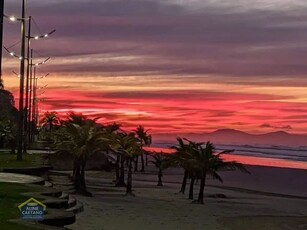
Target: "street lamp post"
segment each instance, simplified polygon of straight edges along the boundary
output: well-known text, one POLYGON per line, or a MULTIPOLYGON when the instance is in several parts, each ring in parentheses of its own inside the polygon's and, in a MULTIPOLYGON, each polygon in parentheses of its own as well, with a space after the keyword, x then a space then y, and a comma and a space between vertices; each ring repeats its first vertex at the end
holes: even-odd
POLYGON ((29 21, 28 26, 29 24, 28 31, 28 35, 26 36, 27 40, 27 57, 28 63, 27 67, 26 88, 26 103, 25 108, 26 112, 25 121, 24 121, 26 129, 27 143, 32 143, 33 139, 32 136, 33 132, 33 120, 31 124, 31 118, 32 88, 32 67, 34 66, 38 66, 47 62, 50 58, 45 59, 44 61, 39 63, 33 64, 33 51, 31 48, 31 53, 30 55, 31 39, 37 40, 47 38, 57 30, 53 29, 49 33, 38 35, 32 36, 31 33, 31 28, 32 18, 33 17, 29 16, 29 21))
MULTIPOLYGON (((30 46, 31 28, 31 16, 29 16, 28 27, 27 46, 27 68, 26 81, 26 85, 25 90, 26 88, 25 103, 25 111, 24 124, 25 132, 26 136, 24 146, 24 152, 26 152, 27 145, 29 142, 29 138, 28 138, 30 134, 28 133, 30 132, 29 125, 29 118, 28 120, 29 114, 29 96, 30 72, 30 46)), ((32 63, 32 58, 31 61, 32 63)))
POLYGON ((34 81, 35 81, 34 86, 33 102, 33 116, 32 120, 33 118, 34 127, 36 127, 37 123, 36 124, 37 108, 37 96, 38 82, 38 78, 36 77, 35 76, 34 81))
MULTIPOLYGON (((31 65, 29 55, 30 47, 30 39, 34 39, 37 40, 41 38, 47 38, 56 31, 54 30, 46 34, 42 34, 35 36, 31 36, 31 17, 26 18, 26 0, 22 0, 22 15, 20 19, 14 16, 8 16, 3 14, 3 5, 4 0, 0 0, 0 14, 1 22, 3 21, 3 16, 7 18, 12 22, 21 21, 21 53, 19 57, 15 52, 9 51, 9 48, 3 47, 11 56, 16 57, 20 59, 20 71, 19 78, 20 76, 19 93, 19 112, 18 119, 17 142, 17 161, 22 161, 22 153, 23 149, 26 149, 26 134, 30 134, 25 131, 29 131, 29 125, 28 121, 32 118, 28 107, 33 103, 31 100, 31 95, 29 96, 29 88, 31 88, 32 80, 30 76, 32 69, 32 61, 33 55, 31 55, 31 65), (25 28, 26 26, 25 20, 29 20, 28 31, 28 35, 26 36, 25 28), (27 59, 27 74, 25 79, 25 59, 27 59), (26 38, 28 38, 27 57, 25 52, 26 46, 26 38), (24 91, 25 80, 26 80, 26 94, 24 91)), ((37 66, 45 63, 51 58, 47 58, 45 61, 35 64, 37 66)), ((2 55, 2 35, 1 37, 0 44, 1 46, 0 51, 2 55)), ((1 23, 0 27, 1 31, 3 23, 1 23)), ((1 79, 1 71, 0 73, 0 81, 1 79)), ((1 65, 0 66, 0 72, 1 70, 1 65)), ((0 62, 1 63, 1 58, 0 62)))
POLYGON ((29 68, 30 72, 29 79, 29 93, 28 116, 28 139, 29 143, 32 142, 32 128, 33 126, 31 122, 32 107, 32 103, 33 87, 33 49, 31 49, 30 56, 29 68))
POLYGON ((0 82, 1 84, 2 76, 2 55, 3 39, 3 25, 4 9, 4 0, 0 0, 0 82))
POLYGON ((26 5, 26 0, 22 0, 22 4, 21 35, 21 47, 20 68, 20 79, 19 100, 19 108, 18 125, 17 142, 18 140, 17 153, 17 161, 21 161, 22 159, 22 155, 24 139, 24 87, 24 82, 25 62, 25 37, 26 39, 25 32, 25 21, 26 15, 25 11, 26 5))
MULTIPOLYGON (((46 77, 50 75, 49 74, 48 72, 46 75, 40 77, 36 77, 36 66, 34 66, 33 76, 32 78, 33 82, 32 95, 32 99, 31 97, 32 102, 30 106, 32 107, 31 112, 32 122, 31 122, 33 126, 32 127, 33 129, 37 127, 38 123, 39 112, 38 111, 38 99, 37 90, 43 89, 47 87, 48 86, 46 83, 46 85, 42 87, 38 87, 38 80, 46 77)), ((33 134, 34 130, 32 130, 31 141, 33 141, 34 134, 33 136, 33 134)))
MULTIPOLYGON (((29 65, 29 84, 28 89, 29 93, 27 97, 28 97, 28 104, 27 111, 28 109, 27 118, 27 125, 28 133, 27 140, 28 138, 28 143, 32 143, 33 141, 33 136, 36 125, 35 125, 33 116, 34 116, 36 111, 34 109, 35 100, 34 99, 36 91, 37 85, 36 87, 37 82, 36 71, 39 66, 44 64, 51 58, 49 57, 44 60, 44 61, 37 63, 33 63, 34 56, 33 55, 33 49, 30 50, 29 65)), ((48 74, 44 76, 45 77, 49 75, 49 72, 48 74)), ((38 78, 40 79, 44 77, 42 77, 38 78)))
POLYGON ((36 66, 34 66, 33 77, 33 87, 32 104, 32 114, 31 112, 32 119, 31 117, 32 123, 31 121, 32 125, 32 134, 31 139, 33 142, 33 136, 34 138, 33 132, 34 134, 34 128, 36 128, 35 119, 36 121, 36 101, 37 93, 38 81, 38 77, 36 77, 36 66))

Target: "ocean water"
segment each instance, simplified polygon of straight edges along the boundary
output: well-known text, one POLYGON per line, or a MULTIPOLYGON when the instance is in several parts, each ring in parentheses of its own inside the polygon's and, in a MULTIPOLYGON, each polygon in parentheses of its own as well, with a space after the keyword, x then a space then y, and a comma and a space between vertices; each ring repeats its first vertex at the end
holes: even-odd
MULTIPOLYGON (((234 150, 234 152, 230 154, 225 154, 224 158, 229 161, 234 160, 244 164, 251 165, 267 166, 276 167, 290 168, 307 169, 307 147, 293 148, 285 146, 261 146, 257 145, 253 146, 249 145, 231 145, 217 144, 216 147, 217 151, 230 150, 234 150)), ((154 143, 149 150, 159 153, 162 152, 171 154, 174 151, 169 148, 175 144, 167 143, 154 143)))
POLYGON ((279 159, 284 159, 296 161, 300 161, 307 162, 307 148, 294 148, 279 146, 263 146, 265 147, 260 146, 240 145, 216 145, 217 149, 220 150, 233 149, 235 150, 233 154, 236 155, 252 156, 257 157, 279 159))

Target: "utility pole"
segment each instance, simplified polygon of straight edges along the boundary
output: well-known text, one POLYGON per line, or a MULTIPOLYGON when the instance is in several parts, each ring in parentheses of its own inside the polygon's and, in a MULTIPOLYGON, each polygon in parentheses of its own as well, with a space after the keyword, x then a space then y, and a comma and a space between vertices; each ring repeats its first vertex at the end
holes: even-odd
POLYGON ((4 9, 4 0, 0 0, 0 83, 2 79, 2 55, 3 39, 3 25, 4 9))
POLYGON ((19 100, 19 109, 18 126, 18 130, 17 139, 18 143, 17 154, 17 161, 22 161, 22 157, 24 138, 24 109, 24 83, 25 63, 25 37, 26 39, 25 30, 25 26, 26 14, 25 10, 26 6, 26 0, 22 0, 22 7, 21 28, 21 46, 20 67, 20 79, 19 100))
POLYGON ((38 78, 36 78, 35 92, 34 97, 35 95, 34 104, 35 113, 34 120, 34 125, 35 129, 36 129, 38 121, 38 103, 37 103, 38 101, 37 96, 38 82, 38 78))
POLYGON ((24 126, 26 139, 25 137, 24 142, 24 152, 26 152, 27 146, 27 145, 31 143, 28 141, 29 137, 30 134, 28 133, 30 132, 29 127, 29 123, 28 125, 29 119, 29 97, 30 85, 29 87, 30 79, 30 49, 31 31, 31 16, 29 16, 28 27, 27 46, 27 71, 26 78, 25 83, 26 81, 26 88, 25 86, 26 91, 25 98, 25 109, 24 126))
POLYGON ((33 123, 31 122, 32 110, 32 104, 33 86, 33 53, 33 49, 31 49, 30 58, 29 68, 30 72, 29 79, 29 97, 28 114, 28 142, 31 143, 32 141, 32 136, 34 132, 33 131, 33 123))
MULTIPOLYGON (((36 108, 36 97, 37 83, 36 70, 36 66, 34 66, 33 71, 33 87, 32 104, 32 121, 33 127, 35 127, 34 122, 35 124, 36 108)), ((34 131, 33 128, 32 130, 34 131)), ((33 138, 33 135, 32 136, 33 138)))

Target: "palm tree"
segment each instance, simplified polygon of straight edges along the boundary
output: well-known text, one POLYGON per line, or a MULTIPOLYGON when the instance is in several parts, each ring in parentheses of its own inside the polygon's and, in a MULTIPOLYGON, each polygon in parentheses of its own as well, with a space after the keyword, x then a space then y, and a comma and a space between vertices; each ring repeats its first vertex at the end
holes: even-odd
POLYGON ((107 140, 108 140, 108 144, 106 145, 104 150, 107 156, 105 164, 105 170, 110 171, 111 169, 111 164, 109 160, 111 159, 111 161, 115 162, 116 168, 116 180, 114 181, 118 182, 119 180, 119 163, 116 162, 119 162, 119 157, 117 154, 116 158, 116 160, 112 154, 111 156, 110 152, 112 152, 112 150, 110 146, 116 137, 120 129, 121 124, 113 123, 107 125, 97 124, 97 127, 104 133, 107 140))
POLYGON ((179 192, 180 193, 184 194, 188 177, 188 171, 185 166, 185 160, 184 156, 185 156, 187 150, 187 146, 183 141, 181 138, 177 138, 177 139, 179 146, 172 146, 171 148, 175 150, 176 151, 174 155, 172 155, 170 159, 171 163, 174 166, 178 166, 184 168, 184 176, 181 184, 181 188, 179 192))
POLYGON ((111 168, 110 164, 109 159, 115 163, 116 173, 115 186, 118 187, 124 187, 126 186, 125 179, 125 169, 124 167, 125 159, 112 148, 112 145, 117 141, 118 137, 118 135, 124 135, 124 133, 120 133, 120 126, 122 125, 115 123, 108 125, 103 125, 99 127, 105 134, 107 140, 108 138, 108 145, 106 145, 105 151, 107 156, 106 161, 107 170, 111 168), (112 155, 109 153, 113 153, 114 155, 112 155), (116 158, 113 156, 115 155, 117 157, 116 158))
POLYGON ((98 118, 92 119, 92 120, 87 118, 86 116, 81 113, 73 112, 75 111, 71 111, 66 114, 66 119, 62 122, 65 124, 77 124, 81 126, 87 124, 87 123, 91 123, 94 124, 98 118))
MULTIPOLYGON (((193 165, 190 165, 188 160, 185 159, 185 166, 188 172, 188 175, 190 179, 189 195, 189 199, 193 200, 194 198, 194 185, 196 178, 197 180, 197 175, 195 171, 193 169, 193 165)), ((189 143, 188 146, 188 150, 186 153, 186 154, 185 158, 189 159, 191 158, 191 154, 193 154, 193 150, 197 149, 203 145, 205 143, 199 142, 200 143, 190 141, 187 139, 183 139, 189 143)))
POLYGON ((40 121, 40 123, 41 123, 43 127, 48 127, 46 128, 50 131, 52 131, 54 126, 60 124, 60 118, 58 116, 57 112, 51 112, 47 111, 47 113, 46 111, 43 117, 40 121))
MULTIPOLYGON (((141 147, 145 146, 149 146, 151 144, 152 140, 152 139, 151 135, 148 135, 148 131, 150 130, 145 130, 143 126, 141 125, 139 125, 135 131, 136 134, 141 144, 141 147)), ((144 151, 142 151, 141 158, 141 172, 144 172, 145 168, 144 159, 144 151)), ((138 157, 136 159, 135 167, 135 171, 137 171, 138 157)), ((146 164, 147 166, 148 159, 146 154, 146 164)))
MULTIPOLYGON (((120 130, 121 125, 117 123, 114 122, 114 123, 108 125, 102 126, 104 130, 109 137, 109 139, 111 142, 113 141, 120 130)), ((115 178, 116 186, 119 187, 125 187, 126 185, 124 181, 124 171, 123 174, 122 179, 120 179, 120 164, 121 158, 120 160, 120 155, 116 154, 115 166, 116 170, 116 180, 115 178)), ((113 150, 110 148, 110 144, 109 144, 107 149, 106 150, 107 157, 106 162, 107 166, 110 165, 109 158, 113 158, 109 155, 110 150, 111 151, 113 150)))
POLYGON ((100 132, 96 127, 91 124, 85 124, 81 126, 77 124, 69 124, 64 127, 64 132, 60 132, 56 135, 58 135, 56 145, 58 155, 63 153, 67 154, 72 155, 74 159, 73 164, 73 179, 77 193, 79 193, 90 196, 92 195, 86 190, 85 177, 85 169, 88 158, 93 154, 102 152, 102 149, 104 149, 106 144, 106 140, 102 132, 100 132))
POLYGON ((121 130, 120 127, 121 129, 121 124, 119 124, 115 122, 114 123, 103 126, 106 132, 109 133, 115 133, 121 130))
POLYGON ((169 162, 167 157, 165 155, 161 154, 157 154, 152 156, 154 160, 155 161, 151 161, 155 166, 158 170, 158 182, 157 186, 163 186, 162 180, 163 174, 162 170, 168 167, 168 162, 169 162))
MULTIPOLYGON (((189 141, 181 138, 177 138, 178 144, 179 145, 170 147, 176 151, 170 158, 170 164, 171 164, 176 167, 182 167, 184 170, 184 175, 183 179, 179 193, 183 193, 184 195, 187 182, 188 179, 192 172, 192 167, 189 162, 188 159, 190 158, 190 154, 192 146, 196 147, 201 145, 204 143, 191 143, 187 144, 183 141, 189 141)), ((194 182, 194 180, 192 184, 193 187, 194 182)))
POLYGON ((122 170, 124 166, 123 163, 125 159, 128 163, 128 173, 126 191, 126 195, 130 195, 135 196, 132 192, 132 163, 136 156, 140 155, 142 153, 141 148, 141 144, 140 144, 138 139, 135 137, 133 133, 131 134, 122 133, 118 135, 116 140, 112 146, 112 149, 120 155, 122 160, 122 168, 121 166, 122 170))
POLYGON ((110 151, 112 151, 116 156, 116 173, 115 186, 118 187, 126 187, 125 178, 125 157, 123 153, 119 150, 120 146, 123 145, 123 140, 124 138, 127 134, 123 132, 119 132, 121 133, 112 133, 114 134, 109 137, 109 145, 110 151))
POLYGON ((192 168, 193 173, 201 180, 199 194, 198 199, 193 202, 194 203, 204 204, 204 189, 206 184, 206 180, 208 175, 212 176, 213 178, 223 182, 223 181, 217 171, 224 170, 234 170, 238 169, 243 172, 249 173, 245 168, 243 164, 233 161, 229 162, 225 161, 220 156, 234 151, 232 150, 226 150, 217 154, 215 152, 215 147, 211 142, 207 142, 204 149, 200 144, 200 146, 195 143, 190 141, 190 146, 194 146, 190 150, 189 154, 190 158, 187 158, 187 162, 192 168))

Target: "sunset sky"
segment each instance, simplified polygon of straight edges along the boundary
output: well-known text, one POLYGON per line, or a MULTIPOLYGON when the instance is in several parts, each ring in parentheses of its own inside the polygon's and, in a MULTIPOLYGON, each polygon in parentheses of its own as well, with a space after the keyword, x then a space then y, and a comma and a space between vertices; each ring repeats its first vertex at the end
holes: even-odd
MULTIPOLYGON (((55 110, 61 113, 73 110, 92 116, 101 116, 100 121, 106 123, 116 121, 128 128, 134 128, 138 125, 143 125, 157 133, 199 133, 224 128, 231 128, 254 133, 262 133, 281 130, 293 133, 307 133, 307 0, 137 0, 28 0, 28 14, 33 16, 43 34, 55 28, 57 32, 43 41, 32 41, 32 47, 38 62, 50 56, 51 60, 37 71, 39 76, 51 73, 48 77, 40 80, 40 86, 48 84, 45 93, 41 95, 40 112, 55 110)), ((19 80, 12 74, 12 70, 18 72, 18 61, 4 52, 4 82, 7 89, 17 92, 19 80)), ((8 47, 19 41, 19 25, 6 21, 4 31, 4 45, 8 47)), ((5 15, 20 15, 20 0, 5 0, 5 15)), ((18 54, 20 49, 18 45, 10 49, 18 54)), ((40 32, 33 25, 33 35, 40 32)))

